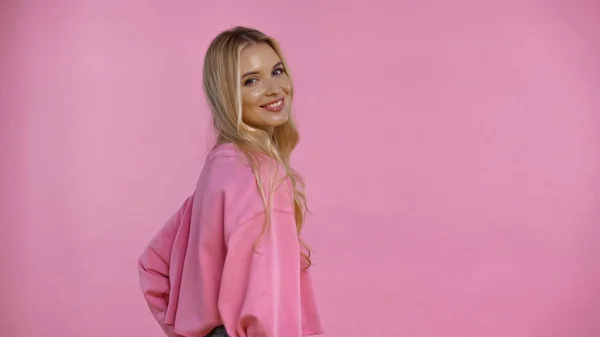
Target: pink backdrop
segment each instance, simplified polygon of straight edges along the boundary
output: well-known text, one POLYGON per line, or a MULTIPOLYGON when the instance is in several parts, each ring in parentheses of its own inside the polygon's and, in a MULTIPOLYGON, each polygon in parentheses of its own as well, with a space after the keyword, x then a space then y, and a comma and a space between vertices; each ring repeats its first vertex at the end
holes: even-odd
POLYGON ((294 161, 309 183, 309 199, 313 212, 306 229, 315 254, 315 278, 327 337, 600 337, 600 19, 600 3, 592 1, 345 1, 2 1, 0 7, 0 89, 2 169, 2 271, 0 336, 99 337, 162 336, 140 295, 135 262, 146 243, 193 188, 207 150, 208 117, 201 91, 202 56, 211 37, 234 24, 253 25, 280 38, 291 64, 297 87, 296 107, 303 139, 294 161))

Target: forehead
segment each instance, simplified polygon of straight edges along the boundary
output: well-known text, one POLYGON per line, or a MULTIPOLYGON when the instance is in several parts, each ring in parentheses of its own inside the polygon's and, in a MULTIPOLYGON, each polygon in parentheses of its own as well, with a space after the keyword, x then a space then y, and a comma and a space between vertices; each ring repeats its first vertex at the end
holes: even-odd
POLYGON ((275 64, 281 61, 277 54, 269 45, 265 44, 258 44, 254 45, 251 45, 245 48, 241 51, 240 60, 240 64, 242 73, 249 71, 257 71, 262 69, 260 68, 266 68, 270 70, 275 64))

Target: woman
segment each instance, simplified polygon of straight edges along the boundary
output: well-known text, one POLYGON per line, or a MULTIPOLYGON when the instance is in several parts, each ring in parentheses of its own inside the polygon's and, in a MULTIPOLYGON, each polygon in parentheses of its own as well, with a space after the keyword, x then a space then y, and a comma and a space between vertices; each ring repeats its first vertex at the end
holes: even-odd
POLYGON ((194 192, 152 240, 139 259, 140 284, 145 298, 153 315, 168 336, 297 337, 323 333, 308 271, 311 263, 309 251, 298 238, 304 219, 306 207, 301 177, 290 167, 290 155, 300 139, 291 115, 293 87, 288 68, 277 42, 259 31, 241 26, 220 33, 212 42, 205 57, 203 79, 204 92, 212 112, 214 126, 218 134, 217 143, 208 156, 194 192))

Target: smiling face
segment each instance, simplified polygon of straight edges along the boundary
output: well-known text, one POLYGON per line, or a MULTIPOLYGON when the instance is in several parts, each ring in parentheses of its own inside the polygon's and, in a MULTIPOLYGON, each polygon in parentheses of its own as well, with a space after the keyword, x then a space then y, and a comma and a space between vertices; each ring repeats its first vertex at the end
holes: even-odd
POLYGON ((286 72, 279 56, 268 44, 257 44, 249 46, 242 50, 240 57, 241 74, 242 120, 250 126, 261 129, 272 135, 274 128, 287 122, 290 116, 291 108, 291 99, 293 87, 292 82, 286 72))

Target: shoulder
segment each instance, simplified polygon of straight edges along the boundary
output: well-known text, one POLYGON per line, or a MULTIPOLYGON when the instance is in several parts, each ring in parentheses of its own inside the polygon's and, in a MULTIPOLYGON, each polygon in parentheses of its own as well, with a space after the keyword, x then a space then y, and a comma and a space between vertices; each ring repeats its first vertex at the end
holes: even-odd
POLYGON ((203 190, 217 191, 227 195, 232 194, 236 194, 248 189, 256 188, 256 181, 254 174, 243 153, 234 144, 223 144, 212 149, 208 155, 199 181, 198 189, 203 190))
POLYGON ((291 186, 287 178, 280 184, 275 183, 283 178, 281 169, 267 164, 261 166, 258 180, 244 153, 232 144, 223 144, 214 148, 208 155, 197 189, 211 194, 218 193, 223 199, 223 211, 225 218, 231 222, 234 227, 243 223, 265 211, 265 202, 272 198, 273 210, 293 212, 293 202, 291 186), (259 190, 259 180, 261 185, 259 190))

